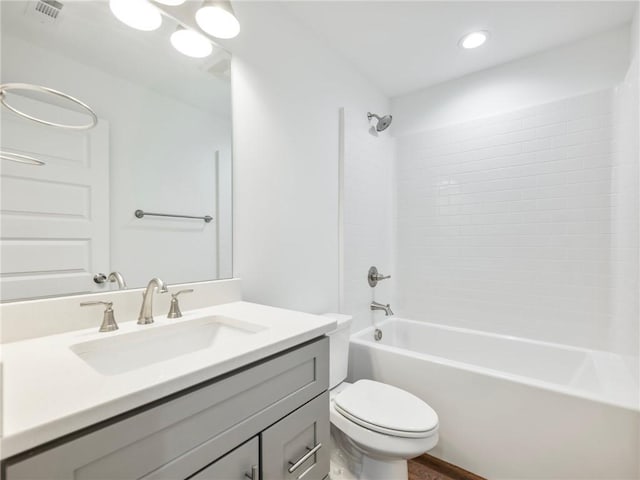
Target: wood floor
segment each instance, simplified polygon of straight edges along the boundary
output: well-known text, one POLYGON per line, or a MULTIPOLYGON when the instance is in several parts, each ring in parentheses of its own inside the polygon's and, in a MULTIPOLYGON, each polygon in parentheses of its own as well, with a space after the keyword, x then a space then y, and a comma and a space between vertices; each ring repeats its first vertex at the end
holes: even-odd
POLYGON ((427 454, 425 454, 420 457, 408 461, 409 480, 487 480, 482 477, 467 471, 455 465, 451 464, 427 454))

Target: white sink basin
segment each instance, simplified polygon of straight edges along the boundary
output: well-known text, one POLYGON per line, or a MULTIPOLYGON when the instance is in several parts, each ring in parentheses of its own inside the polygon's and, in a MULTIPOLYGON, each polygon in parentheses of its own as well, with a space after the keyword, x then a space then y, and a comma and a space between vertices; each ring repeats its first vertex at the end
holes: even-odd
POLYGON ((223 316, 210 316, 169 325, 155 325, 148 327, 141 327, 140 331, 105 337, 72 345, 70 349, 95 370, 104 375, 115 375, 138 369, 153 364, 173 359, 199 350, 210 349, 214 352, 216 348, 229 348, 235 342, 241 342, 249 336, 266 329, 267 327, 223 316))

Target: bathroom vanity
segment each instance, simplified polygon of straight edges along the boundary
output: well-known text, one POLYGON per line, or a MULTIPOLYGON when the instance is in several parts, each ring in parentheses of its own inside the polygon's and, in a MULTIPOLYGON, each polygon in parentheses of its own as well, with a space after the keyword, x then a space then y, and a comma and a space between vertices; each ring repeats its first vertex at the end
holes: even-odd
POLYGON ((336 323, 326 318, 242 302, 235 302, 189 312, 177 321, 163 319, 148 327, 129 322, 117 332, 75 331, 3 345, 5 391, 2 477, 8 480, 27 479, 221 479, 323 479, 329 472, 328 339, 324 336, 336 323), (135 364, 129 369, 118 365, 118 354, 127 359, 130 345, 140 346, 140 353, 153 356, 153 350, 146 351, 139 341, 145 334, 152 346, 156 344, 172 351, 171 337, 178 336, 189 343, 189 332, 204 340, 199 349, 192 345, 190 350, 143 365, 135 364), (234 338, 224 331, 228 328, 250 329, 250 333, 234 338), (107 369, 100 359, 103 351, 111 353, 114 365, 107 369), (29 361, 27 355, 36 348, 42 355, 29 361), (216 336, 224 341, 216 345, 216 336))

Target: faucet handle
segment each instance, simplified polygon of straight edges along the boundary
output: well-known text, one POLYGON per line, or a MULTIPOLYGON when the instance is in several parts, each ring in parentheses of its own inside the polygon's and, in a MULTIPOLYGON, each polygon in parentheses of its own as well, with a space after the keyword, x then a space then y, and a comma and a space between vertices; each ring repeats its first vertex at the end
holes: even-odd
POLYGON ((105 305, 106 308, 104 312, 103 319, 102 323, 99 329, 99 332, 108 332, 117 330, 119 328, 115 320, 114 312, 112 307, 114 302, 96 301, 89 301, 87 302, 81 302, 80 305, 81 307, 98 305, 105 305))
POLYGON ((382 274, 380 274, 375 266, 371 266, 369 270, 367 276, 368 283, 370 287, 375 287, 379 281, 391 278, 390 274, 386 276, 382 274))
POLYGON ((191 293, 195 290, 191 289, 185 289, 174 293, 171 293, 172 298, 175 298, 179 295, 185 293, 191 293))
POLYGON ((178 296, 184 293, 191 293, 195 290, 191 289, 186 289, 173 293, 171 293, 171 297, 170 308, 166 318, 179 318, 183 316, 179 307, 178 296))

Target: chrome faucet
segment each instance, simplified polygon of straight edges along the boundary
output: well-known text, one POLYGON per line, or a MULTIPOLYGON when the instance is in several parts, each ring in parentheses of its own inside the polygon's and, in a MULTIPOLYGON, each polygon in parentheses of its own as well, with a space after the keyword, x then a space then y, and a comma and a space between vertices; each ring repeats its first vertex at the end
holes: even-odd
POLYGON ((103 320, 101 325, 98 332, 109 332, 117 330, 119 328, 115 320, 113 308, 113 302, 99 301, 89 301, 80 303, 81 307, 97 305, 103 305, 106 307, 103 316, 103 320))
POLYGON ((110 282, 117 282, 118 288, 119 289, 127 289, 127 285, 122 274, 119 272, 115 271, 110 273, 107 279, 110 282))
POLYGON ((137 324, 141 325, 153 323, 152 305, 154 291, 157 287, 159 293, 164 293, 168 292, 166 285, 161 279, 154 277, 149 282, 143 294, 143 300, 137 324))
POLYGON ((370 305, 370 309, 373 311, 378 310, 382 310, 385 312, 385 316, 389 316, 394 315, 394 314, 390 307, 390 303, 385 305, 374 301, 372 301, 370 305))
POLYGON ((368 283, 370 287, 376 287, 378 282, 391 278, 391 275, 386 275, 380 274, 376 266, 372 266, 369 270, 367 276, 368 283))
POLYGON ((178 300, 178 296, 184 293, 191 293, 195 290, 191 289, 185 289, 171 294, 171 298, 170 309, 167 315, 167 318, 182 318, 182 313, 180 309, 178 300))

